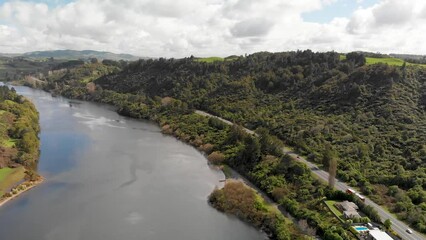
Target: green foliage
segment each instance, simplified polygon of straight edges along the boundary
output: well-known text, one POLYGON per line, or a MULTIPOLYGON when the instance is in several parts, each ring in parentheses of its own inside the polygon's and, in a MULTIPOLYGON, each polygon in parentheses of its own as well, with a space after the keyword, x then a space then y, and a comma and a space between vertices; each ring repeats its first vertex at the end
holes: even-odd
POLYGON ((361 53, 353 52, 346 54, 346 60, 352 62, 356 65, 358 66, 362 66, 366 64, 366 60, 365 56, 361 53))
POLYGON ((0 126, 0 143, 4 143, 0 147, 2 152, 7 151, 15 154, 8 154, 9 158, 1 156, 0 161, 1 164, 8 164, 12 161, 25 166, 31 169, 35 169, 38 161, 39 153, 39 144, 38 134, 40 130, 38 123, 38 113, 32 103, 21 96, 17 95, 13 88, 9 90, 5 85, 0 88, 0 110, 4 112, 0 116, 2 124, 0 126), (15 147, 16 151, 10 149, 15 147))
POLYGON ((383 224, 384 224, 385 228, 389 230, 390 229, 391 229, 392 222, 388 219, 386 219, 383 224))
POLYGON ((215 189, 209 197, 209 202, 216 208, 221 211, 235 215, 242 219, 255 225, 256 227, 261 228, 272 234, 275 239, 294 239, 291 233, 289 224, 287 224, 283 216, 272 210, 268 207, 261 197, 256 194, 256 193, 241 182, 233 181, 228 181, 225 185, 223 189, 215 189))

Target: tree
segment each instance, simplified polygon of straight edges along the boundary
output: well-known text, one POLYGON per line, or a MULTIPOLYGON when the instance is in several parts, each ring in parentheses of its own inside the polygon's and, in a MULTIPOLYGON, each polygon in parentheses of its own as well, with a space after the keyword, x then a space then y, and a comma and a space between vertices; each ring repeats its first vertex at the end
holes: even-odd
POLYGON ((334 188, 335 183, 335 179, 337 170, 337 159, 334 157, 333 156, 330 160, 329 165, 329 186, 330 188, 334 188))
POLYGON ((219 165, 225 160, 225 156, 220 152, 218 151, 214 151, 216 152, 213 152, 209 155, 207 159, 212 163, 218 165, 219 165))
POLYGON ((389 230, 391 228, 392 222, 391 223, 390 219, 386 219, 384 222, 384 225, 387 230, 389 230))
POLYGON ((325 145, 323 155, 322 162, 324 169, 328 170, 329 169, 330 161, 334 158, 335 154, 330 143, 328 141, 325 145))
POLYGON ((256 163, 260 160, 261 152, 261 146, 259 142, 258 138, 250 136, 249 136, 244 139, 244 143, 245 147, 243 152, 242 155, 243 161, 244 161, 250 166, 255 166, 256 163))
POLYGON ((348 53, 346 56, 347 61, 350 61, 354 63, 355 65, 362 66, 366 64, 366 59, 364 55, 365 54, 354 52, 350 52, 352 53, 348 53))

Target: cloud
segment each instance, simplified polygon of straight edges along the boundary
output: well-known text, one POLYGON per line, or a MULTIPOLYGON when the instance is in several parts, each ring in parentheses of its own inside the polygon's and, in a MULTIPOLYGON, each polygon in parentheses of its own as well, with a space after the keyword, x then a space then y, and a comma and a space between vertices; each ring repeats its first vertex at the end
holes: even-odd
POLYGON ((410 4, 409 1, 390 0, 384 2, 371 10, 375 19, 375 23, 380 26, 383 25, 400 25, 404 24, 408 21, 413 17, 413 5, 410 4))
POLYGON ((239 22, 231 28, 231 32, 233 36, 238 37, 250 37, 263 36, 267 34, 271 28, 273 24, 273 23, 265 19, 261 18, 256 18, 254 19, 250 19, 239 22))
POLYGON ((259 51, 283 51, 309 48, 315 51, 325 51, 329 50, 344 51, 360 50, 390 52, 426 53, 426 47, 422 44, 425 40, 426 22, 426 1, 420 0, 399 1, 395 0, 382 0, 373 6, 366 8, 359 8, 350 16, 343 18, 336 18, 329 23, 324 24, 305 22, 301 16, 305 13, 320 10, 326 6, 331 7, 339 0, 300 0, 296 1, 286 0, 184 0, 180 1, 170 0, 77 0, 73 2, 58 4, 15 1, 8 1, 0 5, 0 52, 23 52, 37 50, 62 49, 89 49, 131 53, 139 56, 166 57, 203 56, 241 54, 259 51))

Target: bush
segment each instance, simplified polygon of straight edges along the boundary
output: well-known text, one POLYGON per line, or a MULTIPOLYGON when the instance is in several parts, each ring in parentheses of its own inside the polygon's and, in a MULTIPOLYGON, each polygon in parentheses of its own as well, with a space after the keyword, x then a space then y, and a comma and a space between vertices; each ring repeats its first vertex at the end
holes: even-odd
POLYGON ((224 153, 223 155, 221 152, 217 151, 213 152, 206 158, 213 164, 218 165, 219 165, 223 163, 225 159, 224 153))
POLYGON ((202 145, 199 147, 200 151, 204 152, 208 154, 210 154, 212 151, 214 147, 214 145, 212 144, 208 143, 203 145, 202 145))

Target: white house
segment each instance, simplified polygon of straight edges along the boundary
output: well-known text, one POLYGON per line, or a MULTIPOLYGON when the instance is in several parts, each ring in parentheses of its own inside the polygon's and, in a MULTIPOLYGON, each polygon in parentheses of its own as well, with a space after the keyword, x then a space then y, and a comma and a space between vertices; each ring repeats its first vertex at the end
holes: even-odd
POLYGON ((377 229, 373 230, 370 230, 368 233, 368 239, 371 240, 392 240, 394 239, 387 234, 387 233, 377 229))

